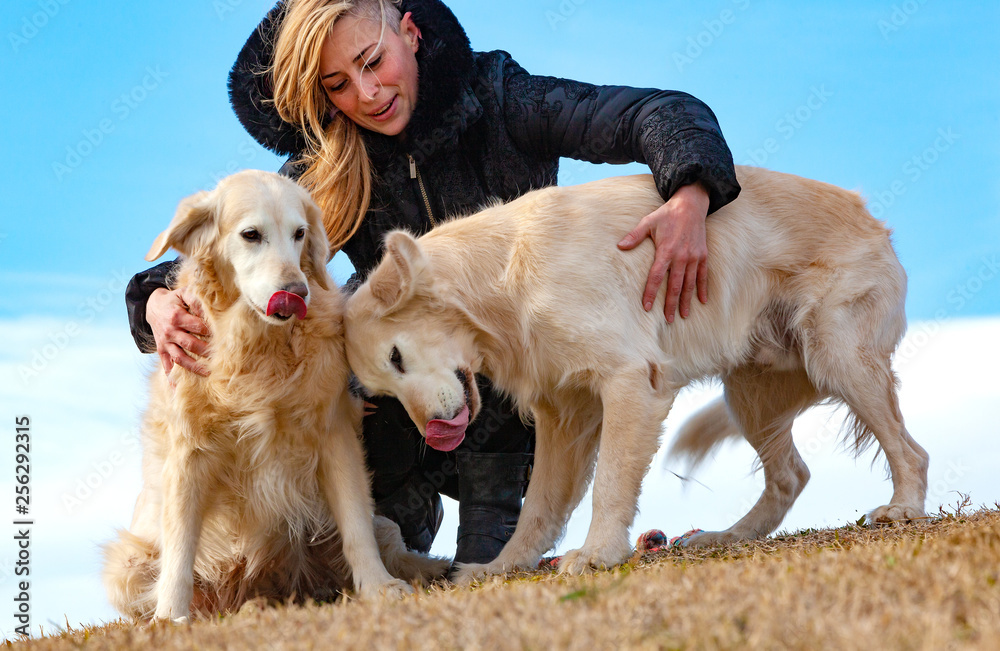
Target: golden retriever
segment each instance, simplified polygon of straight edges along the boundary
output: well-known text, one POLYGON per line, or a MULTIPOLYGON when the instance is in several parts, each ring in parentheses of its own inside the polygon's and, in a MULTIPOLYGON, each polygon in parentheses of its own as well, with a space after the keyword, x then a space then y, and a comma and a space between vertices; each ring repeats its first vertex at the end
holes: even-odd
MULTIPOLYGON (((890 502, 871 513, 875 521, 915 518, 924 514, 928 455, 906 432, 898 404, 890 358, 905 329, 904 301, 906 278, 891 245, 888 230, 868 213, 860 196, 827 184, 760 169, 742 167, 737 170, 743 190, 739 199, 708 217, 709 303, 694 305, 691 317, 668 324, 663 315, 664 292, 651 312, 643 311, 638 297, 655 254, 650 240, 626 253, 615 244, 662 201, 649 175, 609 179, 574 187, 544 189, 441 226, 418 239, 398 230, 386 237, 386 256, 346 306, 347 361, 369 391, 397 395, 431 446, 455 447, 479 406, 474 373, 482 373, 514 397, 525 415, 534 418, 537 434, 534 469, 516 532, 494 563, 461 567, 458 579, 534 565, 557 541, 593 475, 593 517, 584 545, 561 558, 560 571, 573 573, 619 564, 631 554, 628 532, 635 516, 641 481, 658 447, 661 427, 680 388, 695 380, 718 375, 725 385, 728 407, 744 436, 759 451, 767 487, 752 512, 727 532, 704 535, 697 543, 767 535, 778 525, 808 479, 808 471, 793 446, 790 423, 806 407, 828 398, 845 403, 852 411, 857 445, 876 439, 890 464, 894 491, 890 502)), ((726 428, 688 430, 687 451, 712 445, 726 428)))
POLYGON ((351 585, 360 595, 412 593, 411 580, 422 581, 445 573, 449 563, 406 551, 397 526, 374 514, 359 432, 361 415, 358 401, 347 392, 348 370, 343 353, 342 297, 326 271, 328 250, 319 210, 304 189, 278 174, 247 170, 222 180, 214 191, 199 193, 182 201, 171 224, 155 241, 146 259, 155 260, 171 246, 185 256, 176 280, 199 297, 211 333, 207 378, 174 366, 169 377, 154 371, 143 427, 143 484, 130 529, 107 546, 104 579, 113 606, 130 617, 183 620, 191 614, 233 611, 249 599, 329 599, 351 585))

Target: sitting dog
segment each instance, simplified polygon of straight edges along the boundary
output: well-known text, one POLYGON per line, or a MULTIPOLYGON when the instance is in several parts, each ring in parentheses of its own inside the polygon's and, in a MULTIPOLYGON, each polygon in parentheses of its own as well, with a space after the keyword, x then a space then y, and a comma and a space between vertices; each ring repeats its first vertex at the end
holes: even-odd
POLYGON ((482 373, 511 395, 536 425, 535 465, 516 532, 494 563, 460 568, 459 579, 534 565, 559 537, 593 475, 593 519, 583 546, 564 555, 558 568, 570 574, 621 563, 632 553, 627 531, 634 519, 641 482, 658 447, 661 427, 679 390, 696 379, 720 376, 733 417, 762 460, 767 486, 755 508, 729 532, 703 536, 703 542, 767 535, 777 527, 809 477, 790 435, 791 421, 807 407, 827 398, 847 404, 852 413, 858 446, 876 439, 890 464, 894 491, 890 502, 871 513, 875 521, 916 518, 924 514, 928 455, 905 431, 889 359, 905 330, 904 302, 906 278, 891 245, 888 230, 867 212, 860 196, 826 184, 761 169, 741 167, 737 171, 743 190, 738 199, 707 218, 710 302, 693 306, 691 316, 668 325, 663 314, 665 288, 652 311, 643 311, 638 298, 655 254, 651 240, 626 253, 615 246, 641 218, 663 204, 650 176, 608 179, 574 187, 544 189, 440 226, 417 240, 405 232, 391 232, 385 241, 386 256, 346 306, 347 361, 369 391, 397 395, 430 446, 448 450, 459 444, 479 405, 475 374, 482 373))
POLYGON ((198 297, 211 333, 207 378, 173 365, 169 378, 154 371, 143 427, 143 483, 130 529, 107 546, 104 579, 112 604, 128 617, 185 620, 191 612, 203 614, 236 610, 247 600, 329 599, 351 585, 360 595, 410 593, 410 581, 424 581, 447 572, 448 562, 406 551, 397 526, 374 512, 360 438, 360 403, 348 393, 348 371, 343 350, 342 297, 327 273, 328 247, 318 207, 301 186, 276 174, 248 170, 224 179, 213 192, 201 192, 182 201, 170 226, 155 241, 146 260, 156 260, 171 246, 185 256, 175 281, 198 297))

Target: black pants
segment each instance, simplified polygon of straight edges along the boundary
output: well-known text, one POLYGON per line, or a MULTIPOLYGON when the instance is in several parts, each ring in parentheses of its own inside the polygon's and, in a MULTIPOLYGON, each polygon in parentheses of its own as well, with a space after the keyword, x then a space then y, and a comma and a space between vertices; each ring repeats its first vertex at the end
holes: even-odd
MULTIPOLYGON (((413 490, 425 500, 430 499, 433 493, 442 494, 457 500, 459 496, 459 487, 456 454, 462 451, 481 453, 531 453, 534 449, 534 427, 523 423, 509 400, 498 393, 486 379, 476 376, 481 398, 481 410, 468 429, 465 440, 452 452, 442 452, 427 446, 419 432, 400 402, 394 398, 380 397, 367 399, 377 407, 375 413, 363 419, 363 439, 369 468, 372 473, 372 490, 376 502, 392 494, 408 483, 413 484, 413 490)), ((415 508, 421 500, 414 495, 412 502, 415 508)))

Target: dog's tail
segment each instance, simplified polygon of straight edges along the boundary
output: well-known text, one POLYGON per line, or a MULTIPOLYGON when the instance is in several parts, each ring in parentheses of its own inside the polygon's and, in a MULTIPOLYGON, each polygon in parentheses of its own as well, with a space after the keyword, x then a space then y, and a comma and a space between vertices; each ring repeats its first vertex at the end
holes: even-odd
POLYGON ((395 577, 424 586, 436 579, 445 575, 450 567, 450 560, 421 554, 408 550, 405 545, 398 525, 384 517, 376 515, 374 519, 375 532, 381 558, 388 572, 395 577))
POLYGON ((684 422, 668 451, 668 458, 677 458, 685 460, 689 471, 694 470, 703 462, 710 451, 730 437, 741 437, 741 431, 730 415, 729 410, 723 398, 718 398, 684 422))
POLYGON ((105 564, 102 578, 111 604, 125 616, 137 620, 152 618, 156 605, 155 587, 160 565, 159 553, 155 545, 125 530, 120 530, 118 539, 108 543, 104 547, 105 564))

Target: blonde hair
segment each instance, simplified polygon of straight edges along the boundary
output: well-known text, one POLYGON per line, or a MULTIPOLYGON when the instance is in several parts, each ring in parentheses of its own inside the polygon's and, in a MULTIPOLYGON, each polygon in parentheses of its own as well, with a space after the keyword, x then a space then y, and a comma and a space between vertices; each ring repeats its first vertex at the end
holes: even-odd
POLYGON ((284 121, 299 126, 305 138, 306 149, 299 164, 306 168, 298 181, 310 191, 322 210, 324 226, 332 251, 339 250, 357 231, 368 209, 372 185, 372 168, 359 128, 339 111, 324 125, 332 107, 320 82, 320 63, 322 48, 336 21, 343 16, 348 15, 380 21, 383 35, 386 26, 398 33, 401 16, 395 0, 289 0, 274 48, 273 63, 269 71, 272 83, 274 107, 284 121))

